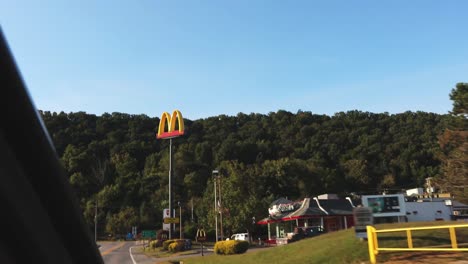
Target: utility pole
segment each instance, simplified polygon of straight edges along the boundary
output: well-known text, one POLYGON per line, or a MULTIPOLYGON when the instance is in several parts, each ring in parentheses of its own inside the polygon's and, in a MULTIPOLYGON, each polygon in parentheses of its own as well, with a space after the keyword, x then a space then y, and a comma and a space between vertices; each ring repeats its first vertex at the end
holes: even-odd
POLYGON ((98 202, 96 197, 95 206, 95 215, 94 220, 95 228, 94 233, 95 243, 97 243, 97 218, 98 202))
POLYGON ((193 207, 193 196, 191 199, 191 222, 194 223, 193 207))
POLYGON ((220 222, 220 232, 221 240, 224 240, 223 233, 223 208, 222 203, 221 186, 221 177, 218 176, 219 186, 219 204, 220 222))
POLYGON ((214 172, 213 170, 214 188, 214 204, 215 222, 215 226, 216 242, 218 242, 218 225, 217 216, 218 212, 217 207, 217 199, 216 195, 217 191, 216 174, 219 172, 216 170, 214 172))
POLYGON ((183 235, 182 228, 182 218, 181 209, 181 205, 180 201, 178 202, 179 208, 179 231, 180 235, 179 233, 179 238, 182 239, 182 233, 183 235))

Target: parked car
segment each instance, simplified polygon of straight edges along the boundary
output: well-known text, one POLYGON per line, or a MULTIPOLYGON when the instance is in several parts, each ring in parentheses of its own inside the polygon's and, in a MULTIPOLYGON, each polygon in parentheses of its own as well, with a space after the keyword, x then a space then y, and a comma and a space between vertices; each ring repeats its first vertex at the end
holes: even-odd
POLYGON ((324 233, 323 228, 320 226, 310 226, 308 227, 297 227, 303 230, 304 237, 311 237, 319 235, 324 233))
MULTIPOLYGON (((250 237, 248 233, 236 233, 238 234, 233 234, 231 237, 232 240, 239 240, 248 241, 250 244, 251 240, 250 237)), ((226 239, 226 240, 230 240, 228 239, 230 238, 226 239)))

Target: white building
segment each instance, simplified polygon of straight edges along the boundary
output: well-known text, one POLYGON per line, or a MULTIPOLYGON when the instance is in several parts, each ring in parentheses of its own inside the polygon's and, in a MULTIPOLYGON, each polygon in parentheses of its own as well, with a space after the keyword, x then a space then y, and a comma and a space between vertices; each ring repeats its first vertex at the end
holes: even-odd
POLYGON ((451 221, 452 209, 451 205, 445 201, 423 201, 421 202, 406 202, 406 215, 408 222, 429 221, 451 221))

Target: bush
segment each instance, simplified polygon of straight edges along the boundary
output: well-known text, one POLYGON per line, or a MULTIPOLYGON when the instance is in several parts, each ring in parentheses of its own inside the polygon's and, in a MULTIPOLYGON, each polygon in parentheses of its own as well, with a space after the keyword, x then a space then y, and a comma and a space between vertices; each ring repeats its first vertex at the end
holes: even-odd
POLYGON ((220 241, 215 244, 214 251, 217 254, 228 255, 235 254, 239 254, 243 253, 247 251, 249 247, 249 243, 246 241, 232 240, 229 240, 225 241, 220 241))
POLYGON ((150 242, 149 247, 152 249, 154 249, 162 246, 162 241, 160 240, 154 240, 150 242))
POLYGON ((185 242, 184 240, 177 240, 170 244, 169 243, 168 250, 171 252, 179 252, 184 250, 185 242))
POLYGON ((248 250, 249 246, 249 242, 247 241, 238 241, 238 244, 236 246, 236 254, 239 254, 244 253, 248 250))
POLYGON ((185 240, 183 239, 170 239, 172 240, 167 240, 161 243, 164 250, 167 250, 172 252, 176 252, 183 251, 185 248, 185 240))
POLYGON ((177 240, 172 239, 171 240, 167 240, 162 243, 162 246, 164 250, 168 250, 169 245, 176 241, 177 240))

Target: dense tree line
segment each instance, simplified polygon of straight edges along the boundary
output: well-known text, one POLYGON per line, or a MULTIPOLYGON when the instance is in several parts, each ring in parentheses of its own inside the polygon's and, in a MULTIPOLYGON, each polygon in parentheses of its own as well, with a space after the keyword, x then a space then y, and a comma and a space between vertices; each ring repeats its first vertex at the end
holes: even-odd
MULTIPOLYGON (((331 116, 314 114, 306 111, 291 112, 281 110, 267 114, 248 114, 240 113, 235 116, 222 115, 193 121, 185 119, 186 135, 174 140, 174 165, 175 169, 173 181, 174 201, 182 201, 184 215, 188 227, 198 224, 213 226, 213 181, 211 173, 213 169, 220 169, 222 178, 223 208, 227 233, 242 230, 251 226, 252 217, 259 219, 266 216, 268 204, 281 195, 293 199, 325 193, 351 194, 371 194, 386 190, 394 191, 422 186, 426 177, 438 176, 441 171, 440 150, 438 138, 447 126, 451 116, 422 112, 407 112, 399 114, 375 113, 357 111, 341 112, 331 116)), ((161 228, 162 210, 168 207, 168 140, 156 140, 155 135, 160 118, 120 113, 106 113, 100 116, 81 112, 71 113, 40 111, 80 203, 85 217, 91 228, 94 221, 96 201, 98 206, 98 219, 100 233, 119 233, 125 230, 125 219, 142 228, 161 228)))

